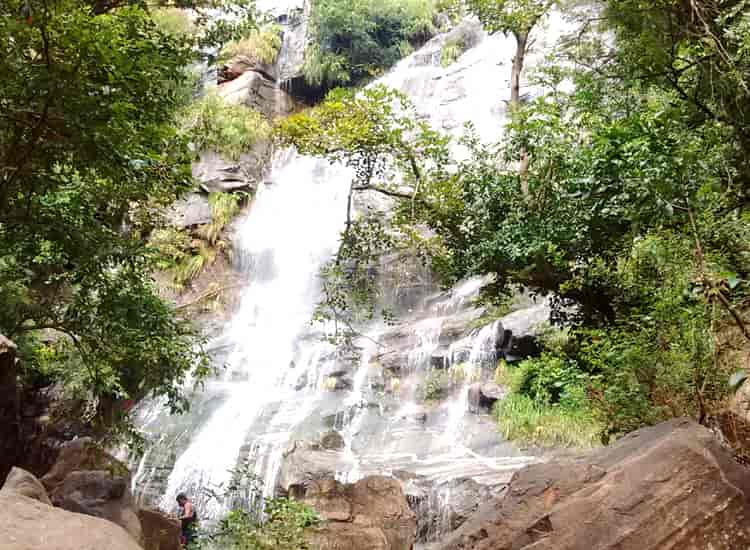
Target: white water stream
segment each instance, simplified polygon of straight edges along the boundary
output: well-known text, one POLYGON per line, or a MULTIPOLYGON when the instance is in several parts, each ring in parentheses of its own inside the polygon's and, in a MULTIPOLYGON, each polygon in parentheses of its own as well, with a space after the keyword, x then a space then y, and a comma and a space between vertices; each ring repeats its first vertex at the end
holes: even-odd
MULTIPOLYGON (((200 496, 202 488, 226 485, 236 464, 247 458, 255 474, 264 481, 264 494, 273 495, 286 450, 295 439, 312 440, 331 426, 344 435, 345 447, 336 457, 336 475, 349 481, 370 473, 407 471, 441 481, 464 476, 488 483, 501 483, 511 472, 531 460, 500 441, 490 421, 467 413, 467 391, 475 371, 495 361, 496 324, 446 344, 446 322, 468 310, 482 283, 475 279, 434 300, 423 299, 404 330, 410 331, 410 349, 403 350, 411 373, 432 369, 436 352, 445 347, 446 362, 466 362, 463 384, 447 401, 424 412, 405 373, 399 390, 387 392, 375 383, 372 373, 378 349, 365 345, 359 364, 352 367, 309 323, 319 297, 318 269, 334 254, 345 217, 350 171, 322 160, 287 152, 276 159, 267 185, 261 187, 249 214, 239 228, 235 251, 247 281, 238 311, 212 347, 221 351, 227 368, 195 398, 192 412, 184 419, 171 418, 156 405, 142 412, 142 425, 152 441, 134 476, 134 487, 141 496, 171 510, 176 493, 183 491, 193 494, 204 517, 218 517, 227 503, 200 496), (338 392, 322 386, 324 378, 345 369, 351 370, 350 383, 338 392)), ((440 66, 440 38, 401 62, 379 82, 406 92, 424 118, 436 128, 458 136, 465 122, 472 122, 482 140, 498 140, 502 130, 514 42, 512 38, 488 36, 449 67, 440 66)), ((517 311, 514 330, 527 330, 548 313, 544 304, 517 311)), ((542 52, 567 27, 556 14, 537 38, 535 51, 542 52)), ((386 328, 372 329, 370 337, 377 340, 386 328)), ((527 62, 532 66, 540 57, 532 53, 527 62)))

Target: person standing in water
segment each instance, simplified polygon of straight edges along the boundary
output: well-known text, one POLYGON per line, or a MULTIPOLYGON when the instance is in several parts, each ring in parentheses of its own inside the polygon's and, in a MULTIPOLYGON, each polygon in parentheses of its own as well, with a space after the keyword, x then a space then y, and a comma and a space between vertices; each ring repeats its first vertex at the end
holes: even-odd
POLYGON ((178 504, 180 508, 179 513, 179 519, 181 523, 181 543, 183 548, 187 548, 195 539, 195 535, 197 519, 197 515, 193 504, 184 493, 179 493, 176 498, 178 504))

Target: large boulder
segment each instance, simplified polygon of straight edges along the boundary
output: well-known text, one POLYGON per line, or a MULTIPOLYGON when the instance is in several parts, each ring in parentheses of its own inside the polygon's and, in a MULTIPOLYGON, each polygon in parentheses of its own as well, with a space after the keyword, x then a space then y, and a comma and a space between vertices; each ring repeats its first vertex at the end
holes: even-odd
POLYGON ((19 400, 17 383, 16 350, 16 345, 0 333, 0 483, 4 479, 14 464, 18 463, 21 446, 19 414, 19 400))
POLYGON ((291 114, 295 108, 295 101, 278 84, 261 73, 256 71, 249 71, 232 80, 218 86, 218 94, 227 101, 238 104, 242 104, 259 112, 270 118, 282 117, 291 114))
POLYGON ((70 511, 98 517, 109 520, 121 526, 137 541, 142 540, 142 531, 135 502, 130 490, 130 474, 126 466, 102 449, 88 438, 82 438, 66 444, 61 450, 57 461, 52 468, 41 480, 49 492, 51 500, 54 505, 70 511))
POLYGON ((507 394, 507 390, 494 382, 478 383, 478 382, 471 385, 468 390, 468 407, 470 412, 477 414, 491 411, 496 402, 504 398, 507 394))
POLYGON ((138 513, 143 533, 143 546, 145 550, 181 550, 180 541, 181 528, 178 520, 169 516, 158 510, 146 509, 140 509, 138 513))
POLYGON ((32 474, 18 467, 13 467, 7 477, 4 484, 0 490, 0 494, 5 493, 12 493, 24 496, 41 502, 48 505, 52 505, 46 490, 39 480, 32 474))
POLYGON ((393 478, 381 476, 370 476, 352 484, 343 484, 332 478, 322 479, 309 483, 300 496, 301 500, 316 509, 326 521, 322 526, 310 532, 309 537, 312 547, 324 550, 410 550, 415 542, 416 526, 416 516, 409 507, 400 482, 393 478))
POLYGON ((581 459, 528 466, 515 474, 505 495, 486 504, 458 530, 431 548, 437 549, 510 550, 578 550, 584 548, 603 550, 743 550, 750 548, 750 471, 734 461, 708 430, 687 419, 677 419, 658 426, 637 431, 610 446, 581 459))
POLYGON ((324 449, 322 444, 296 441, 285 451, 277 482, 277 487, 282 494, 289 494, 295 497, 304 492, 303 488, 312 482, 332 476, 341 468, 345 461, 340 451, 324 449))
POLYGON ((50 506, 39 501, 19 494, 2 491, 0 495, 0 550, 143 550, 122 527, 102 519, 70 512, 50 506))

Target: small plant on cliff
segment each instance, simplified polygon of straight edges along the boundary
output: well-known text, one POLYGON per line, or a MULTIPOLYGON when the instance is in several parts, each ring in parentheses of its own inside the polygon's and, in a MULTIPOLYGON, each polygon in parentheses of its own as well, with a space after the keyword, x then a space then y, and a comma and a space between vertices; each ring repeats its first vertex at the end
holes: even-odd
POLYGON ((238 160, 242 153, 248 152, 255 143, 269 137, 271 132, 271 126, 260 113, 243 105, 228 102, 215 93, 210 93, 186 109, 183 118, 183 132, 191 142, 195 151, 214 150, 234 160, 238 160))

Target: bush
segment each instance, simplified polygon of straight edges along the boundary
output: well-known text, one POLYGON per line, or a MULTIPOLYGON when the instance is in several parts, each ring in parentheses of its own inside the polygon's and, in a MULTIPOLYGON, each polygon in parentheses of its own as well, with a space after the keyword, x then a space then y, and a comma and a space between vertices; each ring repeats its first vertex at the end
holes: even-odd
POLYGON ((311 20, 312 43, 308 48, 303 69, 306 79, 311 85, 328 89, 340 85, 355 84, 363 80, 377 75, 410 52, 413 45, 422 43, 434 33, 433 19, 436 9, 431 0, 320 0, 314 4, 311 20))
POLYGON ((184 10, 178 8, 166 7, 151 10, 152 19, 161 30, 170 35, 180 37, 184 37, 194 35, 198 30, 196 26, 184 10))
POLYGON ((213 150, 225 155, 234 160, 238 159, 242 153, 249 151, 252 146, 259 141, 269 138, 271 133, 271 126, 260 113, 243 105, 229 103, 215 93, 210 93, 189 107, 184 114, 182 122, 183 131, 191 141, 196 151, 213 150))
POLYGON ((259 522, 249 513, 243 510, 233 510, 220 521, 218 531, 201 533, 198 547, 207 549, 238 550, 303 550, 309 548, 304 538, 304 531, 319 524, 322 520, 313 509, 302 503, 292 499, 278 498, 266 502, 266 522, 259 522))
POLYGON ((434 401, 442 399, 447 396, 452 384, 451 375, 447 372, 443 370, 430 370, 425 377, 421 390, 422 398, 425 401, 434 401))
POLYGON ((239 40, 229 42, 223 48, 219 57, 220 61, 225 62, 235 57, 243 57, 247 58, 251 61, 270 64, 275 61, 282 44, 280 29, 276 24, 263 29, 254 29, 245 37, 239 40))

